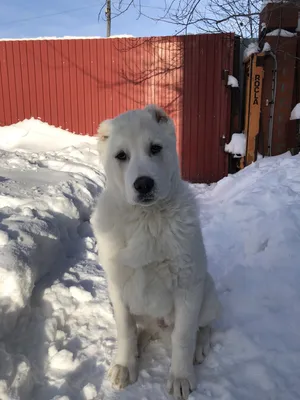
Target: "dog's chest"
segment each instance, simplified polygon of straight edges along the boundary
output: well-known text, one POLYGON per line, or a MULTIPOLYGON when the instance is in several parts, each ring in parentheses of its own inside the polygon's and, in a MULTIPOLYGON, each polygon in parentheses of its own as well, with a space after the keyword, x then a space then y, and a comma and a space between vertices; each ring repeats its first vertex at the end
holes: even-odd
POLYGON ((161 264, 149 266, 136 270, 126 282, 123 287, 123 297, 124 301, 129 308, 132 314, 148 316, 156 318, 161 318, 170 314, 173 310, 173 306, 172 285, 173 287, 172 274, 166 262, 161 264))

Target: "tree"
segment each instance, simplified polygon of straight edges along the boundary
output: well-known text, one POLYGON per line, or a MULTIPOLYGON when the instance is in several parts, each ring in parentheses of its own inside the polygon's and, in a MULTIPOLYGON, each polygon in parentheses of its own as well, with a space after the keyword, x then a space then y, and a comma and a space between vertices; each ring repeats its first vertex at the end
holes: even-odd
MULTIPOLYGON (((120 15, 125 13, 131 8, 136 8, 139 17, 142 16, 158 21, 162 21, 175 25, 177 34, 188 33, 191 28, 200 32, 225 32, 232 31, 244 38, 253 38, 258 36, 259 19, 259 15, 262 5, 262 0, 179 0, 167 0, 159 7, 151 6, 147 4, 143 4, 141 0, 119 0, 119 3, 112 3, 112 19, 116 18, 120 15), (156 15, 152 14, 156 8, 156 15)), ((105 3, 99 13, 99 17, 104 17, 105 3)))

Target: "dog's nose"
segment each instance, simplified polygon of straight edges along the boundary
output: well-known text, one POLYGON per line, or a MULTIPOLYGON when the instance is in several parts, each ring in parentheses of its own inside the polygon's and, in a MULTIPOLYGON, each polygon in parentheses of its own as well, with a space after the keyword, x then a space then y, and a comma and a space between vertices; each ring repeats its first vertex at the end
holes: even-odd
POLYGON ((142 176, 138 178, 137 178, 134 183, 134 188, 137 189, 135 190, 141 194, 147 194, 151 192, 154 186, 154 180, 151 178, 146 176, 142 176))

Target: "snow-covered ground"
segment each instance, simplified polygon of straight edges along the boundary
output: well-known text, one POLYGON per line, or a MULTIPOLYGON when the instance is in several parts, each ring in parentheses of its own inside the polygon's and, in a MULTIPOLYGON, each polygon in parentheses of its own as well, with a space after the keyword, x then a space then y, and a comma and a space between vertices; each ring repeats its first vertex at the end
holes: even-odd
MULTIPOLYGON (((170 348, 159 342, 151 342, 142 358, 138 382, 119 393, 112 389, 106 375, 115 347, 115 325, 107 293, 104 274, 96 259, 96 244, 88 221, 96 196, 101 190, 104 180, 101 166, 98 161, 95 138, 76 136, 49 126, 39 121, 29 120, 10 127, 0 128, 0 391, 0 400, 166 400, 171 398, 166 391, 165 384, 170 363, 170 348)), ((300 398, 300 267, 299 260, 300 238, 300 157, 286 154, 280 157, 262 159, 233 176, 228 177, 213 185, 194 185, 194 191, 199 203, 199 212, 208 254, 209 268, 214 277, 223 307, 223 317, 215 324, 211 354, 204 363, 197 367, 198 385, 196 392, 190 395, 190 400, 268 400, 295 400, 300 398)))

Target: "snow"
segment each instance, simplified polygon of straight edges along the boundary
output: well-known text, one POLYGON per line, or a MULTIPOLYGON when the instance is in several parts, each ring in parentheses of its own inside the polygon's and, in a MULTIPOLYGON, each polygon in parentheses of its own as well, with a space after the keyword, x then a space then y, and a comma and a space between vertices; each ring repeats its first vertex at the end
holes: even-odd
POLYGON ((297 35, 296 33, 293 33, 283 29, 276 29, 266 34, 266 36, 274 36, 289 37, 293 37, 297 35))
POLYGON ((86 400, 91 400, 95 399, 97 395, 97 391, 95 386, 91 384, 87 384, 82 390, 83 399, 86 400))
POLYGON ((265 42, 263 47, 262 52, 267 52, 271 51, 271 47, 269 43, 267 42, 265 42))
MULTIPOLYGON (((104 181, 102 168, 98 161, 98 154, 96 148, 96 138, 72 134, 39 121, 30 119, 11 126, 0 128, 0 333, 0 358, 6 362, 0 364, 0 398, 15 399, 41 399, 38 388, 45 379, 45 398, 52 398, 52 392, 58 395, 63 389, 55 389, 61 386, 61 381, 80 367, 83 356, 73 357, 77 341, 72 340, 66 335, 72 329, 67 322, 69 318, 68 313, 73 312, 78 308, 84 310, 88 303, 92 308, 95 301, 93 295, 93 282, 98 279, 100 274, 95 259, 95 242, 90 233, 89 217, 97 195, 100 191, 104 181), (59 275, 64 276, 64 285, 54 282, 59 275), (83 269, 82 280, 76 281, 77 271, 83 269), (87 270, 91 271, 87 279, 83 279, 87 270), (86 260, 90 260, 85 272, 86 260), (63 274, 67 269, 69 275, 63 274)), ((84 392, 86 398, 91 397, 91 389, 88 385, 84 392)))
MULTIPOLYGON (((97 155, 95 138, 74 136, 35 119, 0 129, 0 260, 1 272, 0 279, 1 329, 6 326, 6 334, 0 337, 0 400, 7 400, 166 400, 170 399, 165 387, 170 361, 170 345, 156 341, 148 346, 140 362, 139 381, 120 392, 113 391, 106 374, 116 347, 116 331, 104 274, 96 259, 97 246, 90 227, 89 218, 96 198, 104 183, 103 171, 97 155)), ((214 278, 223 308, 223 315, 214 327, 211 352, 203 364, 196 367, 198 382, 196 391, 190 395, 189 400, 228 399, 232 400, 273 399, 298 400, 300 395, 299 371, 300 367, 299 255, 300 241, 300 157, 287 153, 281 156, 264 158, 210 186, 202 184, 193 185, 208 255, 209 269, 214 278)))
POLYGON ((228 81, 227 85, 232 87, 237 88, 239 87, 239 84, 237 78, 233 77, 235 76, 229 75, 228 77, 228 81))
POLYGON ((231 139, 232 140, 228 143, 230 144, 225 144, 225 151, 234 155, 237 157, 237 155, 242 156, 244 156, 246 152, 246 138, 245 134, 241 133, 233 133, 231 139))
POLYGON ((261 10, 262 12, 264 8, 269 4, 274 4, 279 3, 283 4, 285 3, 289 3, 289 0, 263 0, 261 3, 261 10))
POLYGON ((104 39, 125 38, 133 38, 134 36, 130 34, 121 34, 117 35, 111 35, 110 37, 92 36, 65 36, 59 37, 53 36, 49 36, 29 38, 0 38, 0 41, 27 41, 38 40, 36 41, 45 40, 76 40, 97 39, 104 39))
POLYGON ((61 150, 66 147, 85 145, 88 145, 93 142, 89 136, 75 135, 60 128, 53 129, 54 127, 32 118, 7 127, 1 127, 1 141, 0 148, 5 151, 20 149, 20 145, 23 150, 29 150, 34 149, 35 152, 61 150), (41 141, 41 131, 43 136, 41 141))
POLYGON ((300 103, 298 103, 293 109, 290 116, 290 120, 295 120, 300 119, 300 103))
POLYGON ((253 53, 254 55, 260 51, 259 47, 258 42, 251 42, 244 51, 243 59, 245 63, 253 53))

